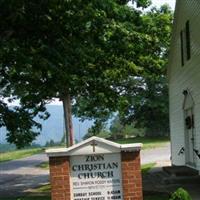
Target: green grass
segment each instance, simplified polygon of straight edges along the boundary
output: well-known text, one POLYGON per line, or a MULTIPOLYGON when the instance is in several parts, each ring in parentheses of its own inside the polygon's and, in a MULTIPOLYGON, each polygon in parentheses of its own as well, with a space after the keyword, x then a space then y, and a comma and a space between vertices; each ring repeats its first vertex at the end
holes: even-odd
POLYGON ((43 169, 49 169, 49 162, 47 161, 48 162, 43 162, 36 166, 43 169))
POLYGON ((44 185, 40 187, 35 189, 35 190, 37 193, 41 193, 46 192, 44 193, 49 192, 50 192, 51 188, 51 185, 49 184, 45 185, 44 185))
POLYGON ((150 163, 142 165, 142 169, 140 170, 142 170, 142 174, 147 174, 149 171, 150 170, 154 167, 155 167, 156 163, 150 163))
POLYGON ((34 148, 32 149, 27 149, 19 150, 11 151, 3 153, 0 154, 0 162, 3 162, 13 160, 22 158, 30 156, 36 154, 43 152, 44 151, 40 148, 34 148))
POLYGON ((152 138, 146 137, 134 137, 136 138, 120 139, 113 142, 116 142, 121 144, 136 143, 143 143, 143 147, 141 148, 146 149, 148 149, 160 147, 165 146, 168 142, 169 144, 169 138, 163 137, 165 138, 161 137, 152 138))

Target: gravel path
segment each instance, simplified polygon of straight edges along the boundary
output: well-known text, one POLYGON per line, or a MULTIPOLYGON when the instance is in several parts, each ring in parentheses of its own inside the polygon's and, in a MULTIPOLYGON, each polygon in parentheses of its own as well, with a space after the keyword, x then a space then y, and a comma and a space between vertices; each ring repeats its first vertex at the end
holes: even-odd
POLYGON ((141 163, 143 164, 152 163, 156 162, 154 163, 166 162, 170 161, 170 156, 171 154, 170 149, 170 145, 168 142, 168 144, 162 147, 151 149, 142 150, 141 153, 141 163))
POLYGON ((6 196, 18 196, 26 194, 29 190, 49 182, 49 174, 48 170, 40 169, 42 168, 36 167, 36 166, 43 162, 48 161, 47 155, 43 154, 37 154, 39 155, 34 155, 27 158, 20 159, 2 163, 0 163, 0 195, 1 197, 6 196))

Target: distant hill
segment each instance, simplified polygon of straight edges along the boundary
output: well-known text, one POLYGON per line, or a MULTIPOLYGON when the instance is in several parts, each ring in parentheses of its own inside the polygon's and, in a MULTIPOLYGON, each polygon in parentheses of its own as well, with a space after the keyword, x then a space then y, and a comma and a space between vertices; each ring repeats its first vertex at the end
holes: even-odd
MULTIPOLYGON (((34 142, 35 143, 39 143, 37 144, 43 145, 48 141, 53 140, 58 143, 61 139, 63 135, 64 131, 64 127, 63 110, 62 106, 58 105, 47 105, 47 109, 51 116, 50 116, 48 120, 42 120, 37 117, 36 120, 41 123, 43 127, 41 133, 34 142)), ((78 140, 80 140, 86 133, 89 127, 90 128, 92 126, 93 122, 87 120, 82 123, 78 120, 80 119, 74 117, 73 120, 74 129, 75 137, 78 140)), ((2 144, 6 143, 6 130, 5 128, 1 128, 0 131, 0 144, 2 144)))
POLYGON ((0 153, 3 152, 5 152, 10 151, 15 149, 15 145, 11 144, 1 144, 0 142, 0 153))

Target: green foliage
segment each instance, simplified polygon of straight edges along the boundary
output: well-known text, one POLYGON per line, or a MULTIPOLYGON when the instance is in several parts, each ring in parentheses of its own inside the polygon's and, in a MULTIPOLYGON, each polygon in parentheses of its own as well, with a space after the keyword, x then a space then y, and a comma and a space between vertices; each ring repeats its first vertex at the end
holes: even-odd
POLYGON ((114 120, 111 123, 110 129, 111 135, 112 138, 115 139, 124 138, 140 136, 144 136, 145 132, 145 129, 139 128, 135 128, 135 124, 134 123, 128 124, 123 124, 119 117, 120 116, 116 116, 114 120))
POLYGON ((102 129, 98 135, 98 137, 105 138, 110 138, 110 136, 111 136, 109 131, 104 129, 103 131, 102 129))
MULTIPOLYGON (((7 139, 10 143, 14 143, 19 148, 34 140, 38 133, 33 128, 42 128, 33 119, 39 112, 41 119, 46 119, 49 115, 46 111, 45 104, 49 102, 54 98, 64 99, 67 92, 71 96, 73 104, 73 114, 84 119, 95 119, 97 122, 108 119, 111 113, 119 110, 125 120, 135 119, 140 127, 154 127, 158 129, 163 128, 163 123, 158 123, 158 119, 166 123, 166 86, 164 74, 171 27, 171 11, 166 7, 144 14, 136 8, 126 6, 127 1, 113 0, 79 0, 75 1, 71 0, 39 1, 32 0, 26 1, 1 0, 0 5, 0 25, 1 29, 0 38, 0 85, 2 97, 9 97, 9 100, 20 99, 21 107, 10 110, 0 99, 0 107, 4 114, 0 116, 0 126, 6 126, 8 130, 7 139)), ((146 7, 150 4, 150 0, 134 0, 139 7, 146 7)))
POLYGON ((19 107, 9 107, 4 103, 3 103, 0 98, 0 127, 5 126, 6 126, 7 130, 7 141, 16 145, 17 148, 22 148, 26 146, 30 146, 32 142, 36 137, 39 133, 38 132, 33 130, 33 128, 41 128, 41 125, 33 120, 32 117, 33 117, 31 113, 19 107))
POLYGON ((49 147, 60 146, 64 144, 65 143, 57 142, 56 142, 52 139, 51 139, 45 143, 45 147, 49 147))
POLYGON ((192 199, 187 191, 182 188, 179 188, 178 190, 174 192, 169 200, 192 200, 192 199))
POLYGON ((84 137, 83 139, 86 139, 92 136, 96 136, 109 139, 113 139, 115 140, 121 138, 126 138, 138 136, 144 136, 144 129, 140 129, 136 128, 135 127, 133 123, 131 124, 123 125, 118 116, 116 116, 111 123, 110 128, 110 130, 107 130, 106 127, 106 123, 105 123, 101 121, 96 121, 94 125, 90 128, 89 128, 87 133, 84 137))
POLYGON ((123 131, 124 127, 121 123, 118 117, 118 115, 112 122, 110 128, 111 133, 114 139, 121 138, 123 137, 123 131))
POLYGON ((107 129, 106 131, 106 123, 105 123, 101 121, 95 121, 93 126, 92 127, 88 129, 87 133, 84 135, 83 139, 86 139, 93 136, 97 136, 103 138, 108 138, 110 137, 110 133, 107 129))
POLYGON ((55 144, 54 140, 51 139, 49 142, 49 146, 54 146, 55 144))
POLYGON ((127 96, 123 100, 120 105, 120 118, 125 122, 135 122, 136 127, 146 128, 146 134, 150 136, 168 135, 169 133, 168 94, 167 80, 166 75, 167 57, 169 49, 170 38, 171 34, 172 18, 172 12, 166 4, 159 9, 154 8, 150 11, 146 13, 142 16, 142 20, 141 27, 143 30, 144 37, 143 43, 146 47, 141 55, 140 54, 139 65, 144 69, 140 75, 136 77, 129 77, 124 85, 127 96))
MULTIPOLYGON (((25 131, 17 131, 16 123, 12 123, 11 130, 8 134, 8 141, 14 143, 18 144, 22 141, 22 146, 36 137, 36 133, 27 131, 32 127, 38 125, 32 120, 35 115, 41 112, 40 117, 46 119, 49 113, 46 113, 45 104, 50 101, 55 97, 62 100, 68 92, 73 100, 73 112, 78 116, 89 118, 103 118, 108 116, 110 112, 116 110, 116 104, 115 100, 119 97, 118 87, 122 81, 126 79, 127 75, 133 73, 137 73, 139 69, 133 62, 133 55, 136 48, 133 44, 137 41, 139 36, 137 33, 138 29, 135 25, 139 23, 140 19, 138 12, 118 1, 108 0, 101 1, 97 0, 90 1, 86 0, 70 1, 66 0, 62 1, 44 1, 38 2, 33 0, 27 1, 10 1, 0 1, 0 24, 1 28, 0 41, 0 71, 2 75, 0 80, 1 92, 3 97, 9 97, 11 102, 14 99, 20 99, 21 106, 21 110, 25 111, 27 117, 23 120, 25 131)), ((9 126, 3 116, 1 120, 5 126, 9 126)))

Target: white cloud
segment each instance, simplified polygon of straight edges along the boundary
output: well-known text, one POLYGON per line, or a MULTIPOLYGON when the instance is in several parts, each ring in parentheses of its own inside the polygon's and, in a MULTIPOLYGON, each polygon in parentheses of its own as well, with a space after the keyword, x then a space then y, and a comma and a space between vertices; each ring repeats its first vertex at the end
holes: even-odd
POLYGON ((152 4, 158 7, 166 3, 170 5, 170 6, 174 11, 175 7, 176 0, 152 0, 152 4))
POLYGON ((50 105, 62 105, 62 103, 59 99, 55 98, 54 98, 52 102, 51 101, 50 105))

